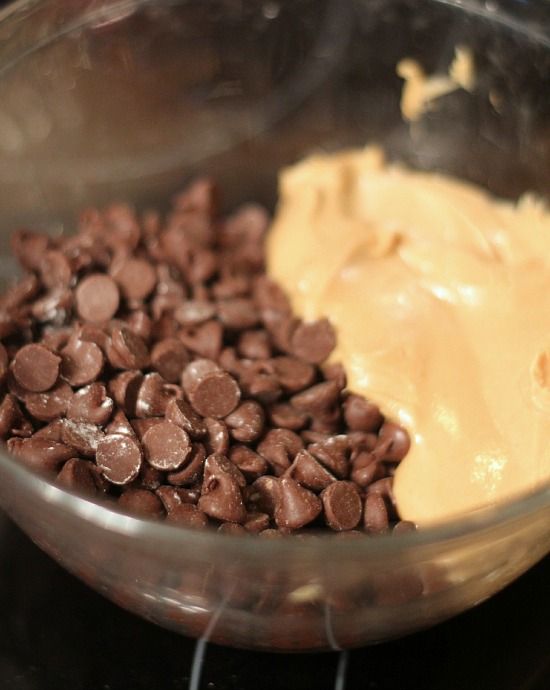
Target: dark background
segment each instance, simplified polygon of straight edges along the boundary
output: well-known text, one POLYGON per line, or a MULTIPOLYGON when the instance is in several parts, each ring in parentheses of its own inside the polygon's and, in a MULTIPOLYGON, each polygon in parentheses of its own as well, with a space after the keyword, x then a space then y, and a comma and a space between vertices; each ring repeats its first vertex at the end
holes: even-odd
MULTIPOLYGON (((337 653, 313 655, 276 655, 246 652, 208 645, 202 671, 201 690, 548 690, 550 686, 550 556, 509 588, 475 609, 433 629, 400 640, 350 652, 344 683, 336 684, 336 669, 341 657, 337 653)), ((184 690, 188 688, 196 643, 153 626, 116 607, 66 573, 36 547, 0 513, 0 690, 184 690)))

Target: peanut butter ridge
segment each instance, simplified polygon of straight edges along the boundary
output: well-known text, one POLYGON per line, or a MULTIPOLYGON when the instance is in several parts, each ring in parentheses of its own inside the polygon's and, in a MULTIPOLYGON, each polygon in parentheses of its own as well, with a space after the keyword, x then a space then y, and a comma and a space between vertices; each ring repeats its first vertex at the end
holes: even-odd
POLYGON ((516 204, 492 198, 480 188, 443 175, 411 171, 400 165, 387 165, 380 150, 372 147, 335 154, 313 156, 281 172, 279 206, 268 241, 268 271, 288 291, 294 308, 305 320, 328 316, 338 331, 338 344, 332 359, 346 365, 349 389, 366 395, 409 430, 412 438, 412 448, 396 473, 394 489, 401 516, 423 525, 453 517, 482 506, 502 501, 550 479, 550 213, 538 199, 526 194, 516 204))

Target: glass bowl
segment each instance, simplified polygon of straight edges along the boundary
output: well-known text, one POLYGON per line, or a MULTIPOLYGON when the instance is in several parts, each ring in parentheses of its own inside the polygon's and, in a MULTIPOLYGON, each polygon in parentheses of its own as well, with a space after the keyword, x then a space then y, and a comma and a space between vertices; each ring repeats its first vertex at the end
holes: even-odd
MULTIPOLYGON (((277 169, 320 147, 327 150, 376 141, 392 156, 418 168, 444 171, 480 184, 499 195, 513 197, 528 189, 544 194, 550 187, 550 42, 545 24, 489 5, 448 0, 301 0, 277 1, 201 0, 188 1, 18 1, 0 13, 0 253, 4 280, 14 271, 7 250, 9 232, 22 224, 53 232, 71 232, 78 208, 122 197, 143 207, 166 199, 197 172, 214 174, 221 183, 227 208, 250 198, 275 206, 277 169), (401 82, 394 69, 403 56, 418 59, 428 73, 447 70, 457 44, 472 49, 478 78, 474 94, 452 93, 412 127, 402 121, 399 109, 401 82)), ((325 535, 272 540, 182 529, 129 517, 59 488, 0 453, 0 505, 33 540, 63 566, 114 602, 164 627, 229 645, 268 650, 339 649, 384 640, 435 624, 486 599, 550 551, 550 488, 417 533, 354 539, 325 535)))

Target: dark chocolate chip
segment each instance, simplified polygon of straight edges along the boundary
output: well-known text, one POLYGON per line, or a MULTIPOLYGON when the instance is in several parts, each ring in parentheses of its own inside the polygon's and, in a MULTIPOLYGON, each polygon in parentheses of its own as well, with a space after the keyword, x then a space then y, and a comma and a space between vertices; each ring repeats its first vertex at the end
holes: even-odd
POLYGON ((138 476, 142 462, 142 449, 136 440, 127 434, 108 434, 101 439, 97 446, 96 462, 106 479, 110 482, 117 485, 125 485, 130 483, 138 476))
POLYGON ((250 443, 258 439, 261 435, 263 431, 265 422, 265 414, 261 405, 254 401, 248 400, 243 402, 230 414, 224 418, 231 435, 235 440, 243 443, 250 443))
POLYGON ((293 332, 291 339, 291 345, 293 353, 298 357, 313 364, 319 364, 326 360, 336 345, 336 336, 333 328, 327 319, 320 319, 322 320, 312 322, 299 324, 293 332))
POLYGON ((362 501, 356 486, 352 482, 346 481, 335 481, 322 491, 321 497, 323 504, 325 518, 327 525, 336 531, 342 531, 354 529, 359 524, 362 514, 362 501))
POLYGON ((142 442, 144 448, 147 461, 154 467, 162 471, 174 471, 181 467, 190 455, 192 447, 188 434, 181 428, 170 422, 162 422, 152 427, 143 435, 142 442))
POLYGON ((28 391, 37 392, 42 392, 48 390, 53 387, 58 377, 61 358, 42 345, 38 344, 28 344, 17 351, 12 363, 12 368, 13 374, 18 384, 28 391))
POLYGON ((113 317, 118 310, 120 297, 118 288, 113 279, 103 274, 98 273, 87 276, 78 285, 75 292, 76 306, 79 316, 85 321, 95 323, 101 323, 107 321, 113 317))
POLYGON ((277 495, 274 518, 276 523, 279 528, 292 530, 299 529, 315 520, 322 510, 322 504, 319 498, 310 491, 306 489, 292 479, 287 477, 283 477, 279 481, 280 488, 277 495))

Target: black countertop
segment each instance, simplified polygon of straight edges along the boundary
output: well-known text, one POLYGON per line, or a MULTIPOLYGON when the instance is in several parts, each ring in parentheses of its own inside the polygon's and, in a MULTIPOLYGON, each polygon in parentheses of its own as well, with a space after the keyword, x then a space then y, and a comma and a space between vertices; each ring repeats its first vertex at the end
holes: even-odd
POLYGON ((492 600, 451 621, 408 638, 342 654, 298 655, 276 655, 246 652, 212 645, 197 648, 196 642, 163 630, 120 610, 61 569, 0 514, 0 690, 199 690, 418 690, 548 690, 550 686, 550 556, 492 600), (191 678, 194 660, 195 676, 191 678), (200 665, 201 652, 206 652, 200 665))

